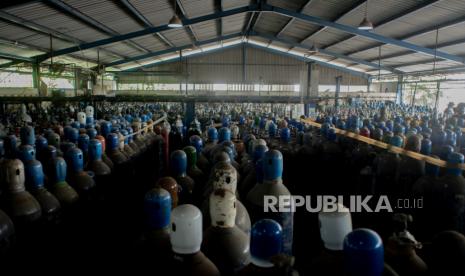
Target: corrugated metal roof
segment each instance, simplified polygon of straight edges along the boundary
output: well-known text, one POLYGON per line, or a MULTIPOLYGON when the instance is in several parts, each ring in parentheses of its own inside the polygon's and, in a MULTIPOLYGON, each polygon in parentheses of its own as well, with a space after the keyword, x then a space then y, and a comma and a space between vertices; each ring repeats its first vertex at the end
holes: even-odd
POLYGON ((185 11, 188 18, 196 17, 208 14, 215 12, 215 5, 214 0, 180 0, 182 7, 185 11))
POLYGON ((256 23, 255 29, 259 32, 263 32, 267 33, 274 34, 279 31, 279 29, 283 27, 287 22, 289 19, 289 17, 274 13, 262 13, 256 23))
POLYGON ((236 8, 250 5, 254 1, 250 0, 226 0, 228 1, 222 1, 223 9, 224 10, 228 10, 236 8))
POLYGON ((168 23, 173 14, 173 10, 171 5, 169 1, 163 0, 149 0, 151 1, 143 0, 129 0, 132 5, 146 18, 155 26, 163 25, 168 23))
POLYGON ((227 35, 228 34, 236 33, 242 31, 243 28, 247 22, 248 15, 244 13, 242 14, 241 14, 225 17, 222 18, 222 24, 223 34, 227 35))
POLYGON ((197 37, 197 39, 201 40, 205 40, 209 39, 214 38, 217 36, 217 22, 215 21, 205 21, 207 22, 203 22, 192 25, 192 26, 197 37))
POLYGON ((169 30, 161 32, 168 40, 176 46, 183 46, 191 43, 188 32, 183 28, 169 30))
MULTIPOLYGON (((54 38, 54 50, 77 45, 81 41, 92 41, 108 38, 108 35, 57 9, 40 1, 34 1, 27 4, 8 8, 3 11, 15 16, 76 38, 75 43, 54 38)), ((430 28, 448 21, 465 17, 465 0, 443 0, 398 18, 376 28, 373 32, 390 37, 402 37, 426 28, 430 28)), ((262 12, 254 27, 257 32, 274 35, 281 31, 280 38, 297 43, 313 34, 312 38, 305 41, 306 47, 315 44, 321 48, 352 36, 337 30, 326 28, 316 33, 321 27, 299 19, 294 20, 290 23, 290 18, 276 13, 262 12)), ((359 0, 267 0, 268 4, 295 11, 303 9, 302 13, 330 20, 339 18, 338 23, 356 27, 364 16, 365 6, 359 0)), ((115 1, 109 0, 60 0, 71 7, 117 33, 129 33, 146 28, 133 14, 115 1)), ((244 13, 196 24, 191 27, 199 40, 215 38, 219 32, 218 25, 221 20, 223 34, 237 33, 245 27, 250 15, 244 13)), ((425 1, 413 0, 369 0, 368 17, 376 24, 389 18, 393 18, 422 4, 425 1)), ((136 10, 154 26, 166 25, 173 14, 173 0, 129 0, 136 10)), ((30 29, 17 26, 0 20, 0 38, 35 46, 41 49, 49 49, 49 36, 30 29)), ((368 39, 356 36, 346 41, 334 45, 327 49, 342 54, 354 52, 353 57, 375 61, 378 56, 378 43, 368 39), (375 47, 361 52, 356 51, 370 46, 375 47)), ((461 40, 465 42, 465 22, 439 30, 439 44, 460 41, 457 45, 444 47, 439 50, 458 55, 465 55, 464 44, 461 40)), ((219 8, 215 0, 178 0, 187 19, 218 12, 219 8)), ((185 27, 161 32, 175 46, 189 45, 192 41, 185 27)), ((152 34, 132 39, 132 41, 151 51, 158 51, 169 48, 166 44, 152 34)), ((411 54, 382 60, 383 64, 396 64, 430 60, 431 56, 420 54, 411 54)), ((125 56, 141 55, 139 51, 121 41, 102 47, 125 56)), ((434 47, 435 31, 409 38, 409 42, 428 47, 434 47)), ((222 0, 223 11, 256 3, 251 0, 222 0)), ((405 49, 386 44, 382 49, 382 57, 405 53, 405 49)), ((100 56, 101 61, 114 60, 116 56, 101 51, 100 56)), ((27 56, 27 51, 15 50, 10 47, 3 47, 9 53, 27 56)), ((273 42, 271 46, 282 50, 291 48, 284 43, 273 42)), ((96 49, 83 51, 89 59, 96 59, 96 49)), ((268 46, 269 40, 256 38, 256 42, 268 46)), ((319 54, 315 56, 324 60, 324 55, 319 54)), ((348 64, 345 60, 340 65, 348 64)), ((368 67, 356 66, 363 69, 368 67)))

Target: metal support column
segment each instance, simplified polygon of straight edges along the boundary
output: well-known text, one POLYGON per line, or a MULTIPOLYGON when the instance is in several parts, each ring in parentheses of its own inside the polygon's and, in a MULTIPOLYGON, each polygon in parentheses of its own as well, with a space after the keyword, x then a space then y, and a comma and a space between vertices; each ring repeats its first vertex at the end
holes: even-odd
POLYGON ((416 82, 415 85, 412 98, 411 105, 413 106, 415 105, 415 101, 417 89, 418 82, 416 82))
POLYGON ((336 79, 336 84, 335 101, 335 107, 338 108, 339 106, 339 99, 340 91, 342 80, 342 76, 337 76, 336 79))
POLYGON ((187 103, 186 101, 185 112, 185 123, 187 128, 189 128, 190 123, 194 120, 195 114, 195 102, 193 101, 188 101, 187 103))
POLYGON ((367 93, 371 92, 370 91, 371 86, 372 82, 372 78, 371 77, 367 79, 367 93))
POLYGON ((307 84, 306 95, 306 99, 307 101, 309 97, 310 98, 311 91, 312 85, 311 81, 312 73, 312 62, 308 62, 310 63, 307 63, 307 84))
POLYGON ((400 75, 398 77, 397 87, 396 96, 396 103, 398 104, 402 104, 403 102, 403 77, 404 76, 400 75))
POLYGON ((435 103, 434 110, 435 108, 435 114, 438 114, 439 113, 438 110, 439 97, 440 95, 439 96, 440 92, 440 83, 442 82, 438 81, 437 82, 437 89, 435 103))
POLYGON ((245 43, 243 44, 242 59, 242 80, 243 84, 245 84, 247 77, 246 67, 247 53, 247 48, 245 43))
POLYGON ((32 63, 32 70, 33 84, 33 88, 35 88, 39 89, 40 87, 40 65, 38 63, 34 63, 33 65, 32 63))

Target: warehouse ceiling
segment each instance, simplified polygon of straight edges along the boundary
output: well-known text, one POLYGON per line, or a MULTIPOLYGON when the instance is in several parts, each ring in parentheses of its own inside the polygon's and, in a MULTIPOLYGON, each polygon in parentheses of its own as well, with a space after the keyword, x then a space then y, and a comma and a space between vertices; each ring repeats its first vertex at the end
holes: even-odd
POLYGON ((405 74, 422 71, 441 72, 465 68, 465 0, 372 0, 368 1, 352 0, 273 0, 263 1, 235 0, 180 0, 176 2, 167 0, 49 0, 17 1, 3 1, 0 5, 0 67, 7 67, 26 62, 53 62, 74 63, 84 67, 92 67, 100 64, 111 70, 142 69, 148 64, 169 59, 176 56, 193 54, 247 41, 284 53, 302 55, 311 59, 370 75, 385 74, 405 74), (172 29, 167 26, 176 9, 176 14, 183 20, 184 27, 172 29), (371 31, 356 29, 366 14, 375 28, 371 31))

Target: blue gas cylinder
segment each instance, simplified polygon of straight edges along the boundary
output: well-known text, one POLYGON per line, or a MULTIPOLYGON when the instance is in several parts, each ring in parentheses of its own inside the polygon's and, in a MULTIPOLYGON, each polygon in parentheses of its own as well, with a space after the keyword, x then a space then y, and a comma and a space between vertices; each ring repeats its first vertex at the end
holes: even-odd
POLYGON ((431 140, 427 139, 422 139, 421 144, 421 148, 420 153, 426 155, 430 155, 432 152, 432 144, 431 140))
POLYGON ((380 236, 375 232, 369 229, 359 228, 361 229, 356 229, 347 235, 344 241, 344 254, 346 263, 345 267, 347 275, 354 276, 381 276, 384 269, 384 247, 380 236))
POLYGON ((48 145, 48 141, 43 136, 39 136, 36 138, 35 145, 37 153, 40 153, 47 149, 48 145))
POLYGON ((65 137, 69 142, 73 143, 77 143, 79 136, 79 130, 75 128, 69 128, 67 132, 65 133, 65 137))
POLYGON ((89 148, 90 137, 86 134, 80 134, 78 140, 78 146, 83 152, 85 155, 88 152, 89 148))
POLYGON ((26 184, 29 188, 29 189, 40 204, 42 212, 42 216, 48 221, 53 220, 56 218, 61 207, 61 206, 57 198, 48 191, 44 186, 44 175, 42 165, 38 160, 32 160, 25 163, 26 184))
POLYGON ((18 156, 20 158, 23 163, 28 161, 33 160, 36 158, 36 152, 33 146, 32 145, 24 144, 26 145, 22 145, 19 147, 18 156))
POLYGON ((230 141, 231 139, 231 133, 230 129, 226 127, 221 127, 218 133, 218 142, 220 143, 224 141, 230 141))
POLYGON ((263 219, 256 222, 253 226, 251 232, 251 245, 250 250, 252 259, 252 263, 260 267, 272 267, 273 265, 270 261, 271 257, 281 254, 282 250, 283 236, 283 231, 281 225, 277 222, 273 220, 269 219, 263 219))
POLYGON ((0 160, 4 158, 5 156, 4 140, 2 139, 0 139, 0 160))
POLYGON ((83 171, 84 162, 83 159, 83 151, 78 148, 74 147, 67 150, 65 154, 68 166, 70 167, 72 172, 79 172, 83 171))
POLYGON ((152 189, 145 194, 144 201, 144 210, 146 215, 147 223, 150 229, 162 229, 168 227, 170 223, 171 203, 171 197, 168 191, 162 188, 157 187, 152 189))
POLYGON ((217 141, 218 139, 218 132, 216 128, 212 127, 211 126, 208 130, 207 134, 208 136, 208 141, 210 142, 217 141))
POLYGON ((274 138, 276 136, 277 128, 275 123, 271 122, 268 127, 268 135, 270 138, 274 138))
POLYGON ((280 136, 281 134, 281 142, 285 143, 289 143, 291 140, 291 130, 289 128, 285 127, 286 128, 282 128, 281 131, 280 136))
POLYGON ((89 139, 94 139, 97 135, 97 130, 94 128, 88 128, 86 131, 86 132, 89 137, 89 139))
POLYGON ((25 163, 26 186, 31 190, 39 189, 44 187, 44 175, 42 167, 42 165, 39 161, 35 160, 29 160, 29 161, 25 163))
POLYGON ((81 126, 79 122, 75 121, 71 123, 70 126, 75 129, 79 129, 81 126))
POLYGON ((34 145, 35 141, 35 132, 33 127, 29 126, 25 126, 20 128, 20 134, 21 144, 24 145, 34 145))
POLYGON ((283 164, 283 157, 280 151, 274 150, 270 150, 265 153, 263 159, 263 183, 254 186, 247 195, 247 201, 251 208, 251 215, 252 221, 256 221, 262 218, 268 218, 276 220, 283 228, 283 251, 285 254, 292 255, 293 227, 293 212, 291 204, 291 195, 289 191, 282 182, 283 164), (288 204, 280 205, 274 207, 282 209, 280 212, 271 212, 273 211, 264 212, 264 196, 274 196, 277 201, 279 197, 289 197, 288 204))
POLYGON ((203 149, 203 142, 200 136, 196 135, 194 135, 190 137, 189 140, 191 146, 195 147, 198 156, 202 151, 203 149))
POLYGON ((112 124, 109 122, 105 121, 101 123, 100 124, 100 133, 103 137, 107 137, 111 132, 112 124))
POLYGON ((178 184, 181 188, 180 197, 179 201, 182 203, 187 203, 192 202, 192 194, 194 190, 194 180, 187 175, 187 156, 185 152, 181 150, 176 150, 171 153, 170 160, 170 167, 172 176, 175 178, 178 184))

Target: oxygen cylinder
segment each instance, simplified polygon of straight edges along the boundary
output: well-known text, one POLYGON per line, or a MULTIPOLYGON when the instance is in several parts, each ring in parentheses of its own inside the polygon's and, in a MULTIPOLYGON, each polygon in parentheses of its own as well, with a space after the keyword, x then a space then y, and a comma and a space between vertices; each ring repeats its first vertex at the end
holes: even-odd
POLYGON ((416 253, 416 249, 422 249, 422 244, 418 242, 415 238, 407 229, 407 224, 413 219, 410 215, 398 213, 393 216, 395 221, 399 224, 400 228, 395 230, 386 242, 385 257, 386 262, 391 265, 392 268, 401 275, 427 275, 428 268, 426 264, 416 253))
POLYGON ((106 141, 104 137, 100 135, 97 135, 95 138, 101 142, 102 148, 102 161, 112 170, 114 169, 114 165, 111 159, 107 156, 106 151, 106 141))
POLYGON ((96 139, 92 139, 89 143, 89 157, 88 168, 95 173, 96 176, 105 176, 110 174, 111 173, 111 169, 103 162, 102 157, 103 150, 102 149, 102 145, 100 141, 96 139))
POLYGON ((250 262, 249 241, 249 236, 246 234, 235 225, 236 210, 236 196, 230 191, 222 189, 216 189, 210 196, 210 213, 212 224, 204 233, 204 239, 202 243, 202 250, 217 266, 220 271, 223 275, 230 275, 235 273, 250 262))
POLYGON ((322 211, 318 214, 318 218, 320 227, 320 237, 324 244, 324 248, 317 258, 311 263, 309 271, 310 272, 315 275, 344 275, 344 259, 343 255, 344 239, 352 230, 352 222, 351 215, 348 209, 341 204, 337 204, 335 210, 329 210, 327 206, 324 206, 322 211))
POLYGON ((201 137, 196 135, 194 135, 189 138, 190 144, 191 146, 195 147, 197 155, 197 165, 200 170, 205 174, 209 169, 210 164, 203 152, 204 148, 203 147, 203 141, 201 137))
POLYGON ((202 215, 199 209, 193 205, 187 204, 176 207, 171 214, 171 228, 170 239, 172 251, 174 252, 173 263, 170 267, 173 269, 173 275, 186 275, 199 276, 208 275, 217 276, 221 275, 220 272, 213 262, 210 261, 200 250, 202 242, 202 215))
POLYGON ((35 143, 35 132, 33 127, 31 126, 23 126, 25 127, 21 127, 20 132, 21 145, 29 145, 33 146, 35 143))
POLYGON ((431 254, 430 271, 431 275, 449 275, 454 276, 465 275, 465 268, 463 265, 463 261, 465 257, 465 236, 462 234, 455 231, 444 231, 435 236, 432 242, 431 254))
POLYGON ((164 124, 161 131, 161 135, 163 139, 163 146, 162 144, 163 152, 163 160, 162 169, 163 175, 168 175, 170 170, 170 160, 169 145, 170 141, 169 140, 170 128, 169 124, 164 124))
MULTIPOLYGON (((392 195, 396 190, 396 175, 398 166, 400 162, 400 158, 398 154, 387 151, 380 154, 375 160, 376 172, 375 177, 376 185, 375 189, 377 193, 381 194, 385 194, 392 195)), ((397 135, 390 138, 390 143, 392 146, 401 147, 403 143, 403 139, 397 135)))
POLYGON ((15 241, 15 230, 14 225, 12 221, 8 215, 1 210, 0 211, 0 256, 3 256, 11 248, 15 241))
POLYGON ((264 219, 255 223, 252 228, 251 245, 251 263, 239 272, 238 275, 249 276, 274 275, 298 275, 297 271, 293 270, 293 258, 281 254, 282 248, 282 229, 278 222, 268 219, 264 219))
POLYGON ((123 154, 119 148, 119 139, 118 135, 114 133, 109 133, 106 140, 107 144, 107 151, 108 155, 114 164, 118 166, 128 161, 127 157, 123 154))
POLYGON ((72 205, 79 200, 79 196, 77 193, 66 181, 67 169, 67 165, 64 159, 60 157, 57 157, 52 160, 54 168, 51 172, 50 177, 53 184, 52 188, 52 192, 58 200, 60 204, 66 207, 72 205))
POLYGON ((41 207, 42 213, 42 217, 47 221, 51 221, 57 218, 59 212, 61 208, 60 204, 57 198, 48 191, 44 186, 44 175, 42 165, 39 161, 35 160, 31 160, 26 163, 25 167, 26 183, 28 188, 39 203, 41 207))
POLYGON ((369 229, 360 228, 353 231, 346 236, 343 244, 345 264, 345 275, 354 276, 379 276, 383 275, 384 265, 384 247, 380 236, 375 232, 369 229))
POLYGON ((231 141, 231 131, 230 129, 226 127, 221 127, 218 133, 218 143, 220 143, 224 141, 231 141))
POLYGON ((462 170, 457 166, 464 163, 464 157, 462 154, 453 152, 448 155, 448 167, 445 176, 440 179, 440 187, 438 187, 436 199, 438 198, 437 206, 434 207, 441 213, 440 220, 434 224, 440 225, 443 230, 448 230, 452 229, 465 234, 465 200, 463 199, 465 196, 465 180, 462 174, 462 170))
POLYGON ((263 166, 264 178, 262 184, 257 184, 247 195, 247 201, 251 208, 249 211, 252 221, 257 221, 262 218, 268 218, 276 220, 283 228, 283 251, 285 254, 292 255, 293 225, 293 212, 290 199, 291 195, 289 191, 282 182, 283 158, 281 153, 275 149, 270 151, 266 152, 263 158, 263 166), (265 195, 269 197, 275 197, 279 202, 279 197, 289 198, 289 201, 282 206, 273 206, 276 208, 280 209, 280 212, 272 212, 273 209, 268 212, 264 212, 264 197, 265 195))
MULTIPOLYGON (((209 188, 205 191, 204 195, 208 198, 212 192, 214 193, 217 189, 222 189, 230 191, 237 196, 237 173, 234 167, 230 163, 222 161, 217 163, 210 177, 211 181, 209 184, 209 188)), ((235 225, 245 233, 248 235, 250 234, 251 225, 251 221, 248 213, 246 208, 240 201, 236 199, 236 214, 235 225)), ((203 204, 202 210, 204 214, 204 229, 211 225, 211 218, 209 212, 210 208, 209 204, 209 200, 205 200, 203 204)))
POLYGON ((43 163, 47 161, 45 158, 47 149, 48 147, 48 141, 42 136, 38 136, 36 139, 35 143, 36 153, 36 158, 43 163))
MULTIPOLYGON (((414 159, 406 156, 402 156, 399 162, 399 166, 397 172, 397 177, 398 191, 406 196, 410 196, 413 188, 414 183, 421 177, 425 174, 424 161, 414 159)), ((413 135, 409 137, 408 136, 405 148, 407 150, 419 153, 421 149, 421 139, 417 135, 413 135)))
POLYGON ((268 151, 268 147, 264 145, 258 145, 256 146, 255 147, 255 151, 253 155, 253 162, 250 162, 251 165, 247 168, 243 170, 245 171, 249 171, 248 173, 242 182, 239 187, 239 191, 240 195, 245 197, 250 190, 257 184, 256 164, 258 160, 262 159, 267 151, 268 151))
POLYGON ((121 135, 123 136, 124 140, 123 150, 124 154, 130 158, 130 159, 134 158, 136 154, 133 150, 129 145, 128 131, 124 129, 121 130, 121 135))
POLYGON ((156 187, 146 193, 144 199, 144 208, 146 219, 146 226, 147 228, 145 236, 146 239, 149 244, 151 250, 147 253, 151 255, 155 255, 155 257, 167 259, 167 256, 171 250, 169 231, 170 227, 170 216, 172 204, 170 193, 162 188, 156 187), (151 251, 155 252, 155 254, 149 252, 151 251))
POLYGON ((185 152, 181 150, 177 150, 171 153, 171 163, 170 168, 172 172, 172 175, 176 180, 181 189, 179 199, 180 203, 190 203, 194 199, 193 195, 195 184, 193 179, 187 175, 187 156, 185 152))
POLYGON ((186 153, 187 159, 187 175, 191 177, 197 185, 195 187, 196 190, 193 192, 200 195, 204 187, 202 186, 206 181, 204 173, 197 167, 197 152, 195 147, 191 146, 187 146, 182 150, 186 153))
POLYGON ((88 173, 84 172, 83 161, 83 154, 81 150, 77 148, 71 148, 66 154, 66 162, 68 166, 68 178, 71 185, 77 190, 80 195, 84 194, 88 194, 95 186, 94 180, 88 173))
POLYGON ((156 186, 161 188, 169 192, 171 199, 171 209, 177 208, 178 204, 178 194, 180 189, 175 179, 171 177, 162 177, 157 181, 156 186))
POLYGON ((4 192, 5 192, 5 202, 7 211, 15 222, 24 223, 28 223, 36 221, 41 217, 41 207, 39 203, 25 188, 25 175, 23 163, 18 159, 7 160, 4 166, 4 170, 3 174, 6 184, 4 192))

